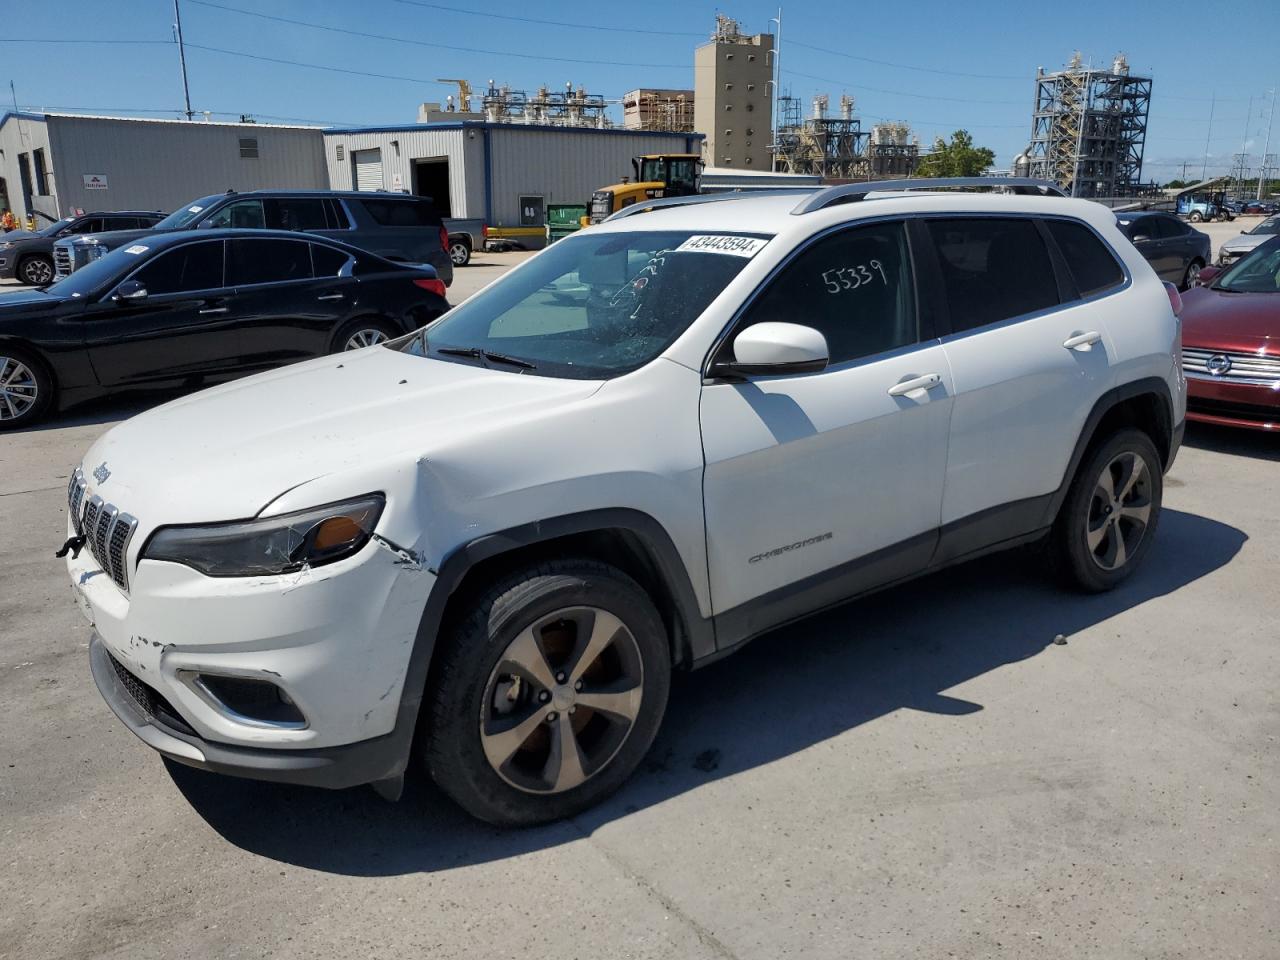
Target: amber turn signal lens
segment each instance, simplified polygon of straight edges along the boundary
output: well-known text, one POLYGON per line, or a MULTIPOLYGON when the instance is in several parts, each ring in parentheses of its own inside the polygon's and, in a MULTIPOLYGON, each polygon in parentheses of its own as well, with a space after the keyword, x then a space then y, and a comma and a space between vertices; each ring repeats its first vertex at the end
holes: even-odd
POLYGON ((364 532, 354 519, 344 516, 326 518, 315 528, 311 540, 313 550, 325 551, 340 547, 354 541, 362 536, 364 532))

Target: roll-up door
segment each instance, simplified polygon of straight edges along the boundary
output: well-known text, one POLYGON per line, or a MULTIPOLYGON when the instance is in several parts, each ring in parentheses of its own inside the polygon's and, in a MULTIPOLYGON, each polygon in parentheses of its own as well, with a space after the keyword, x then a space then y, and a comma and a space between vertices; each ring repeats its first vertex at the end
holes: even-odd
POLYGON ((359 191, 371 191, 384 189, 383 175, 380 148, 356 151, 351 153, 355 174, 355 189, 359 191))

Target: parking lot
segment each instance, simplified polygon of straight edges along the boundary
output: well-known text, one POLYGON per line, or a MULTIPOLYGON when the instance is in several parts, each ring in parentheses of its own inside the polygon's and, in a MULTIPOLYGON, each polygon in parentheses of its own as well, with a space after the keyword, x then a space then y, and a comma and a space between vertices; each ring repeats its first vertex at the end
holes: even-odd
MULTIPOLYGON (((1274 954, 1280 905, 1280 831, 1275 573, 1280 563, 1280 523, 1273 505, 1280 450, 1276 436, 1192 427, 1167 483, 1161 528, 1147 564, 1114 593, 1085 598, 1048 582, 1031 552, 991 557, 884 593, 761 638, 734 657, 678 680, 659 740, 641 770, 611 801, 569 822, 525 831, 500 831, 471 821, 418 775, 396 805, 365 788, 333 793, 226 779, 163 763, 112 716, 88 677, 86 625, 75 608, 56 549, 64 537, 66 476, 96 436, 156 398, 125 398, 82 407, 0 440, 0 704, 0 957, 619 957, 1260 957, 1274 954)), ((460 271, 449 298, 456 303, 526 255, 485 255, 460 271)), ((1219 242, 1241 225, 1201 225, 1219 242)))

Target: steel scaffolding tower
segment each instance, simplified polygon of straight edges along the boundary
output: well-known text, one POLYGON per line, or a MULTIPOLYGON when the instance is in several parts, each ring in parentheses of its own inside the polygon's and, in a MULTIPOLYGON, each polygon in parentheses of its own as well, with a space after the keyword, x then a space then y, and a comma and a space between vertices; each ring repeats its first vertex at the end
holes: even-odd
POLYGON ((1109 71, 1083 67, 1080 52, 1075 53, 1065 70, 1046 74, 1042 67, 1037 71, 1032 136, 1029 152, 1030 176, 1054 181, 1072 196, 1089 197, 1131 196, 1139 189, 1152 78, 1132 76, 1124 54, 1117 55, 1109 71))
POLYGON ((862 130, 860 120, 854 116, 854 100, 845 94, 840 101, 840 118, 828 117, 829 97, 824 94, 813 98, 811 118, 801 122, 799 100, 789 95, 779 96, 779 125, 774 149, 776 170, 783 173, 814 174, 833 179, 865 179, 870 175, 871 167, 866 148, 870 133, 862 130))

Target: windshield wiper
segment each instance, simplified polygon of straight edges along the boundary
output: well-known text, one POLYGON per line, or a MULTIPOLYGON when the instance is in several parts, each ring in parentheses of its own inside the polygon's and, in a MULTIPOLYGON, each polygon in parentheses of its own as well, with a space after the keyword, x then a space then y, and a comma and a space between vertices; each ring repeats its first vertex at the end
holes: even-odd
POLYGON ((525 360, 500 353, 489 351, 476 347, 455 348, 447 347, 437 348, 437 354, 468 357, 506 364, 523 369, 532 370, 537 368, 535 364, 525 360))

